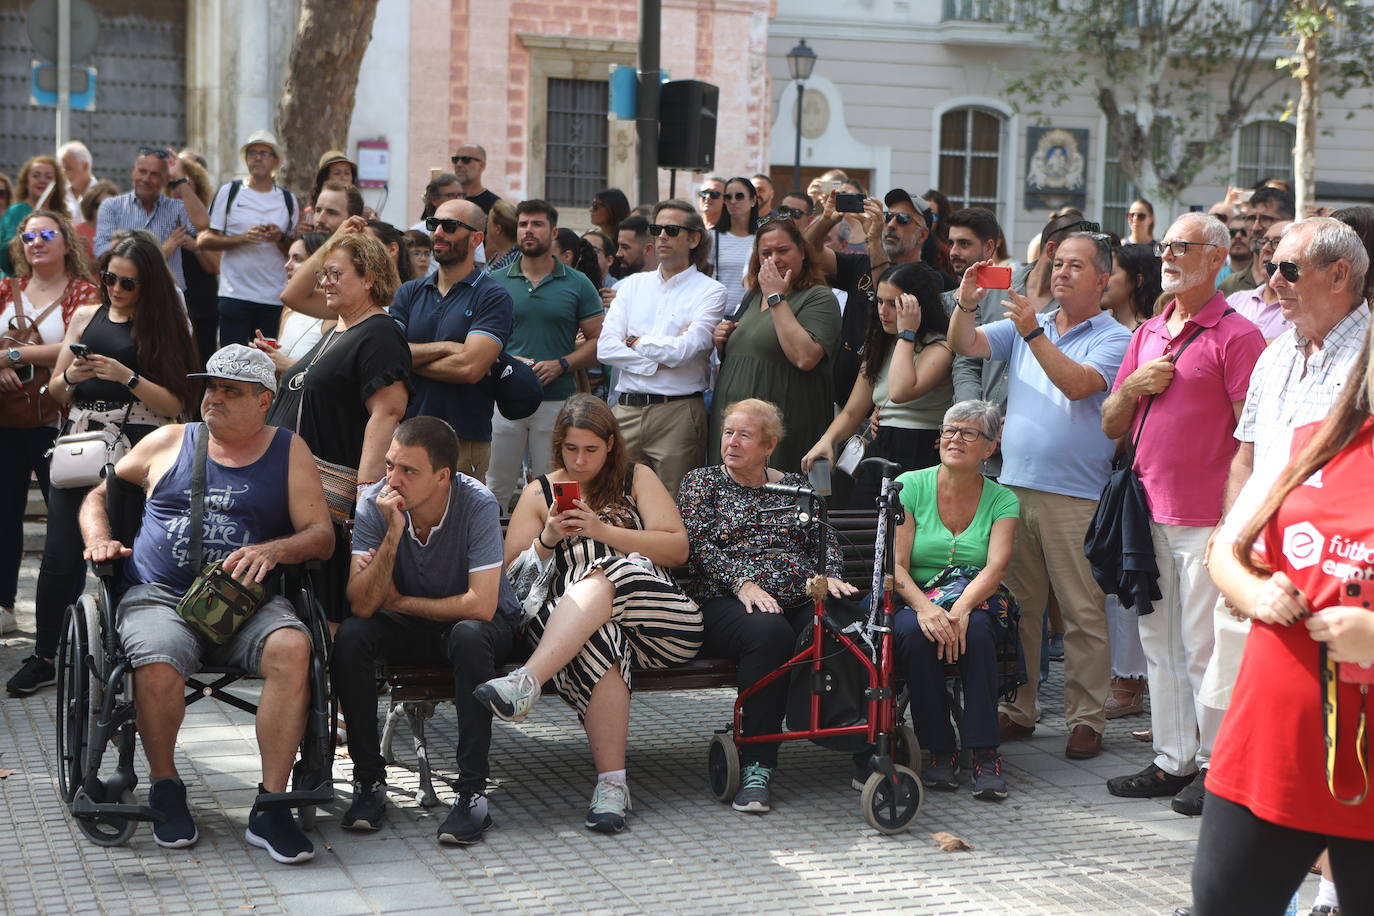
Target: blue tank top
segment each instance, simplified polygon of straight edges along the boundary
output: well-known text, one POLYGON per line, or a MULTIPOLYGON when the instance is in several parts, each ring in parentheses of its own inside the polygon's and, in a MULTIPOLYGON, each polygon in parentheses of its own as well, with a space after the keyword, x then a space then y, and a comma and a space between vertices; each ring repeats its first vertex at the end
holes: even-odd
MULTIPOLYGON (((294 532, 289 513, 289 460, 293 432, 278 427, 267 450, 258 460, 242 468, 226 467, 207 457, 202 543, 205 565, 224 558, 241 547, 287 536, 294 532)), ((180 592, 187 590, 199 571, 190 568, 190 538, 188 533, 191 481, 195 457, 194 437, 206 434, 203 423, 187 424, 176 461, 159 480, 145 504, 141 527, 136 537, 128 568, 132 583, 160 583, 180 592)))

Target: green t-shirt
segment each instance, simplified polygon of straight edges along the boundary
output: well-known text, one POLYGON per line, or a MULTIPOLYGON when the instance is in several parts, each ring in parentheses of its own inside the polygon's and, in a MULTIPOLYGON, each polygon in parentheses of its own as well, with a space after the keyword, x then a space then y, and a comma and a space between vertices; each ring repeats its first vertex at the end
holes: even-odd
MULTIPOLYGON (((516 259, 512 264, 491 274, 492 278, 503 284, 510 293, 514 302, 513 327, 506 350, 513 355, 540 361, 565 357, 575 349, 575 339, 581 322, 604 313, 599 294, 588 278, 578 270, 569 269, 555 258, 552 273, 534 287, 522 273, 522 259, 516 259)), ((561 401, 572 395, 576 386, 573 374, 565 371, 544 388, 544 401, 561 401)))
POLYGON ((900 496, 901 503, 914 521, 915 533, 909 565, 910 574, 917 585, 924 585, 949 565, 969 566, 981 569, 986 566, 989 541, 993 524, 1000 519, 1019 517, 1019 500, 1010 489, 985 478, 976 514, 967 529, 955 538, 945 526, 939 515, 937 493, 938 465, 902 474, 897 479, 903 486, 900 496))

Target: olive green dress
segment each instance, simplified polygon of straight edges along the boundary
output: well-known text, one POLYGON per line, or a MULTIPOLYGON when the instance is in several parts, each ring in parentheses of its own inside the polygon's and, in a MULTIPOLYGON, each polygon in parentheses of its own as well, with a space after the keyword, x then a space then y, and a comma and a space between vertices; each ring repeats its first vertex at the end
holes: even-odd
POLYGON ((801 326, 824 348, 825 356, 809 371, 798 370, 786 357, 775 330, 773 312, 763 305, 758 289, 745 293, 739 324, 727 341, 712 402, 708 464, 720 463, 720 436, 724 410, 730 403, 752 397, 770 401, 782 409, 785 434, 771 457, 770 466, 785 471, 799 471, 801 458, 818 440, 834 419, 832 361, 839 344, 841 316, 836 298, 828 287, 818 286, 796 291, 785 298, 801 326))

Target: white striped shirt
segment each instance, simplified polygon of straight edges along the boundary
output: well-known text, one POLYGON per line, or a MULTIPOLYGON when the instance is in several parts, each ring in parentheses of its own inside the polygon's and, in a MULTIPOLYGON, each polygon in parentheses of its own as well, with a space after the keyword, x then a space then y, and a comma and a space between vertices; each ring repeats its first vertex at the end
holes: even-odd
MULTIPOLYGON (((193 236, 196 231, 190 222, 182 201, 159 194, 151 214, 137 198, 134 191, 102 201, 97 214, 97 229, 92 249, 97 258, 111 247, 111 235, 119 229, 144 229, 156 236, 160 244, 166 240, 177 226, 183 226, 193 236)), ((182 249, 178 246, 167 260, 178 288, 184 291, 186 287, 181 261, 182 249)))

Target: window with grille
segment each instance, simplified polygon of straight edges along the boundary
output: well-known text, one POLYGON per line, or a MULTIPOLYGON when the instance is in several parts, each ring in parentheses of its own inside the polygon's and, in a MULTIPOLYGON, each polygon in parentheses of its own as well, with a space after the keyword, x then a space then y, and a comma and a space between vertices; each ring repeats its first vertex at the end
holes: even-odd
POLYGON ((1000 117, 983 109, 963 108, 946 112, 941 119, 939 169, 939 190, 946 195, 955 209, 977 205, 998 212, 999 178, 1003 123, 1000 117))
POLYGON ((545 198, 557 206, 585 206, 596 193, 607 186, 608 141, 608 81, 549 78, 545 167, 545 198))
MULTIPOLYGON (((1139 190, 1121 169, 1118 147, 1111 129, 1107 126, 1104 160, 1103 198, 1101 220, 1103 231, 1117 234, 1125 240, 1130 236, 1126 216, 1131 203, 1139 196, 1139 190)), ((1165 129, 1157 143, 1156 161, 1168 160, 1167 151, 1172 142, 1175 126, 1173 121, 1166 116, 1160 116, 1166 119, 1165 129)), ((1156 237, 1168 227, 1159 224, 1160 218, 1157 213, 1155 229, 1156 237)), ((1151 205, 1158 205, 1159 201, 1151 201, 1151 205)))
POLYGON ((1251 187, 1267 179, 1276 178, 1293 181, 1293 147, 1295 139, 1295 130, 1289 125, 1276 121, 1258 121, 1245 125, 1239 132, 1236 184, 1241 187, 1251 187))
POLYGON ((944 0, 944 20, 967 20, 997 22, 1009 22, 1012 14, 1012 4, 1006 0, 944 0))

